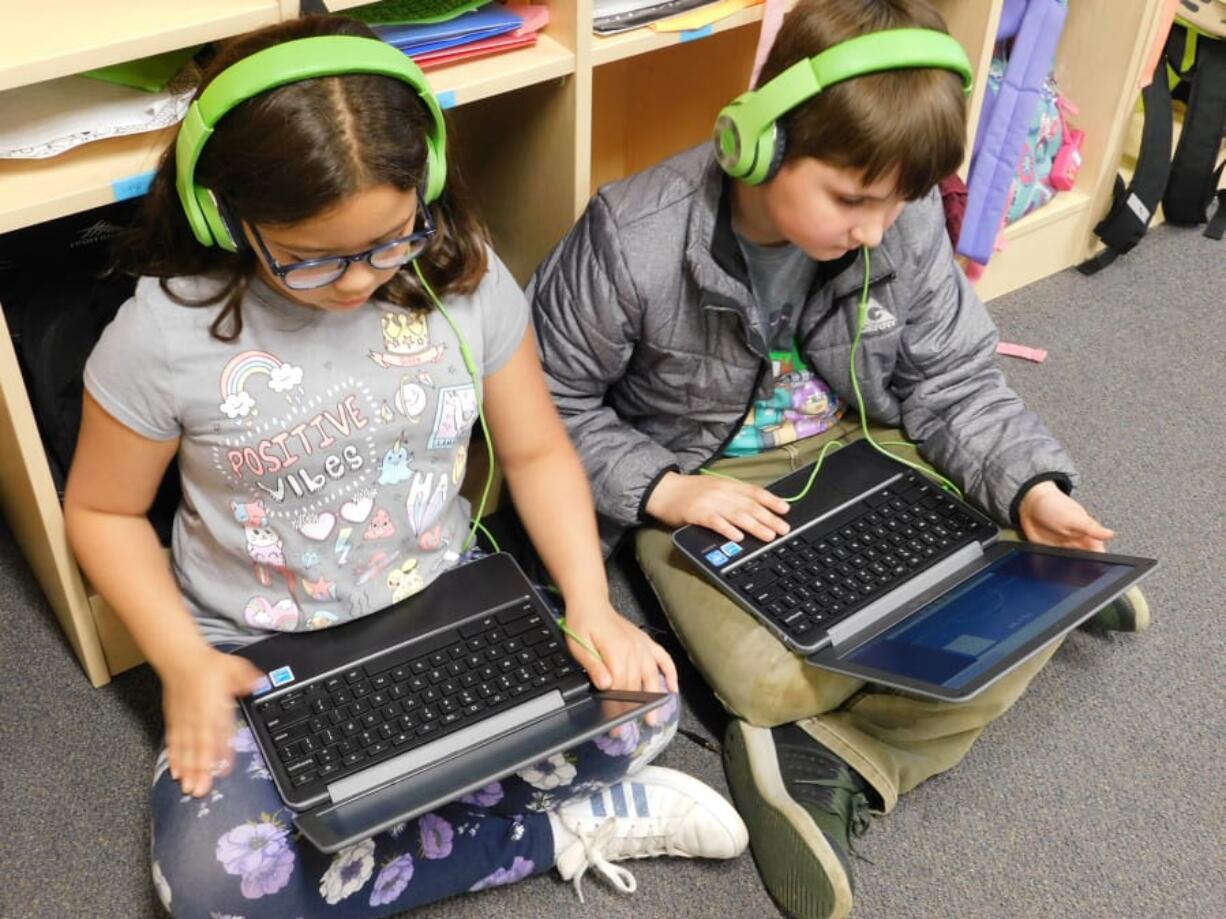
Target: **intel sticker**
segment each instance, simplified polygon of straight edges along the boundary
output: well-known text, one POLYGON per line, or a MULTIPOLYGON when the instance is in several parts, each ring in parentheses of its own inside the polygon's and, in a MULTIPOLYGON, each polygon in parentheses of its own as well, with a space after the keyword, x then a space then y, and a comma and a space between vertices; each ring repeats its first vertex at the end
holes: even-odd
POLYGON ((721 550, 716 549, 705 554, 705 557, 709 563, 716 566, 720 566, 724 564, 729 560, 727 555, 721 550))
POLYGON ((268 673, 273 686, 282 686, 294 681, 295 678, 289 666, 284 666, 268 673))
POLYGON ((272 687, 272 686, 267 677, 261 677, 252 689, 251 696, 259 696, 269 691, 272 687))
POLYGON ((735 542, 730 542, 727 543, 720 547, 722 552, 726 554, 730 558, 739 554, 743 551, 742 546, 735 542))

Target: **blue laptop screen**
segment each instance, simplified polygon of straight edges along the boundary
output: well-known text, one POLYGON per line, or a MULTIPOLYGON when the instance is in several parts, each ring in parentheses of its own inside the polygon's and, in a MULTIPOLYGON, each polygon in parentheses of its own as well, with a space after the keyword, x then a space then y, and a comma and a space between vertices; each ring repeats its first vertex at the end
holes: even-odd
POLYGON ((1060 622, 1071 611, 1133 570, 1132 566, 1103 561, 1056 556, 1013 549, 967 581, 841 657, 845 661, 957 690, 1060 622))

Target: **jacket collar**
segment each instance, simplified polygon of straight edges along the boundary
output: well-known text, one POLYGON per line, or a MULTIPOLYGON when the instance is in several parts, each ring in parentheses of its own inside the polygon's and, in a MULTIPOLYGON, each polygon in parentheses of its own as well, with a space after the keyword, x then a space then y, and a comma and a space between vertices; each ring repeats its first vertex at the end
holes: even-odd
MULTIPOLYGON (((732 228, 732 181, 722 170, 712 155, 707 161, 690 214, 686 252, 686 263, 691 276, 704 293, 704 301, 732 307, 747 318, 747 306, 752 296, 746 263, 732 228)), ((810 303, 819 289, 829 283, 835 300, 860 289, 863 283, 862 259, 859 251, 853 251, 836 260, 819 263, 808 294, 810 303)), ((892 277, 896 271, 885 246, 880 246, 872 252, 870 286, 892 277)))

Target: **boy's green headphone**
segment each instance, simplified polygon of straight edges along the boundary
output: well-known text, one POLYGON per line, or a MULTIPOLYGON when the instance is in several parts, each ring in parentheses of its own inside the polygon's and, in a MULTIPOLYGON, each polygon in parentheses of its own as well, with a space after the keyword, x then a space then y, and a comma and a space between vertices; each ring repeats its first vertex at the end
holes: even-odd
POLYGON ((399 79, 414 89, 430 114, 431 128, 426 140, 427 154, 424 200, 429 204, 441 195, 446 179, 446 132, 441 109, 421 70, 402 52, 379 40, 356 36, 331 35, 297 39, 259 51, 235 63, 217 76, 191 105, 180 128, 176 143, 176 186, 190 227, 200 244, 236 251, 239 244, 214 192, 195 183, 194 173, 200 154, 219 120, 240 103, 261 93, 286 84, 319 77, 352 74, 376 74, 399 79))
POLYGON ((962 46, 946 33, 929 29, 907 28, 880 31, 857 36, 792 65, 762 87, 739 96, 721 111, 716 121, 713 138, 718 162, 729 175, 749 184, 760 184, 774 175, 783 159, 784 133, 776 122, 782 115, 834 84, 868 74, 901 69, 934 68, 952 71, 962 77, 965 93, 970 96, 973 78, 970 62, 962 46))

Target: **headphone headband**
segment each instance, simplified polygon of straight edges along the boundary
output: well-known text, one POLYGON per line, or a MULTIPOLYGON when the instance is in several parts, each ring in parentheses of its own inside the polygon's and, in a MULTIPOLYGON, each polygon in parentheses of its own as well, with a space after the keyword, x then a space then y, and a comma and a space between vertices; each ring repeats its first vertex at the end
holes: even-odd
POLYGON ((757 185, 769 176, 775 158, 777 119, 830 86, 861 76, 900 69, 941 69, 950 71, 962 77, 964 93, 969 97, 973 86, 973 71, 963 47, 947 33, 928 29, 906 28, 869 33, 852 38, 791 66, 763 86, 738 97, 722 110, 716 123, 714 139, 717 159, 729 175, 757 185))
POLYGON ((283 85, 320 77, 356 74, 382 75, 400 80, 413 88, 429 112, 431 127, 427 140, 426 187, 424 197, 427 203, 437 200, 445 183, 446 128, 441 109, 422 71, 404 53, 380 40, 357 36, 332 35, 297 39, 270 47, 240 60, 219 74, 191 104, 176 139, 176 185, 187 219, 198 241, 203 245, 217 245, 232 251, 238 246, 212 192, 196 184, 194 174, 200 156, 217 123, 233 108, 257 95, 283 85))

